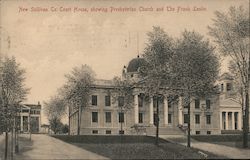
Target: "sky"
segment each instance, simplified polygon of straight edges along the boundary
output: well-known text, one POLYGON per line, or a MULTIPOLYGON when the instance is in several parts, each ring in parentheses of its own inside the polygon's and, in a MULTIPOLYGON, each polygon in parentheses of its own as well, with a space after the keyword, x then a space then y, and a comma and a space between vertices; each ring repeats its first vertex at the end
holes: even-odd
MULTIPOLYGON (((197 31, 209 39, 207 26, 213 24, 214 13, 216 10, 224 12, 232 5, 240 6, 238 5, 248 6, 249 0, 213 0, 209 1, 201 0, 191 0, 187 1, 181 0, 176 1, 172 0, 154 0, 156 1, 142 0, 135 1, 129 0, 122 1, 116 0, 109 0, 105 1, 97 0, 90 1, 76 0, 72 1, 60 0, 36 0, 32 1, 24 0, 12 0, 8 1, 2 0, 0 5, 1 45, 0 47, 2 55, 15 56, 17 60, 26 71, 26 84, 31 90, 26 103, 42 103, 57 94, 57 89, 63 85, 66 80, 64 75, 71 72, 72 68, 84 64, 90 65, 96 73, 98 79, 111 79, 115 76, 120 76, 123 66, 128 64, 131 59, 137 57, 137 53, 142 54, 147 41, 147 33, 151 31, 153 26, 161 26, 171 37, 179 37, 184 30, 197 31), (125 8, 127 10, 120 11, 125 8)), ((222 71, 227 71, 227 60, 222 60, 222 71)), ((46 118, 43 115, 43 121, 46 122, 46 118)))

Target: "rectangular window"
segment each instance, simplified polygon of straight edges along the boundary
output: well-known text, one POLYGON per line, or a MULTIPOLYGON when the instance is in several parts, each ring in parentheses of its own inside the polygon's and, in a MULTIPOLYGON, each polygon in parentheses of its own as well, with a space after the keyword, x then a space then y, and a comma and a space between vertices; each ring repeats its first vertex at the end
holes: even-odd
POLYGON ((157 97, 154 96, 153 99, 153 107, 156 108, 157 108, 157 97))
POLYGON ((231 91, 232 89, 232 84, 231 83, 227 83, 227 85, 226 83, 227 91, 231 91))
POLYGON ((139 123, 143 123, 143 113, 139 113, 139 123))
POLYGON ((188 114, 184 114, 184 123, 188 123, 188 114))
POLYGON ((143 95, 141 93, 138 97, 138 105, 139 107, 143 107, 143 95))
POLYGON ((211 124, 211 115, 206 115, 206 124, 211 124))
POLYGON ((97 106, 97 95, 92 95, 92 105, 97 106))
POLYGON ((105 96, 105 106, 110 106, 111 104, 110 96, 105 96))
POLYGON ((92 112, 92 122, 94 123, 98 123, 98 112, 92 112))
POLYGON ((29 110, 25 109, 24 110, 23 108, 22 113, 29 113, 29 110))
POLYGON ((200 108, 200 100, 199 99, 195 99, 195 107, 196 109, 200 108))
POLYGON ((172 104, 169 100, 168 102, 168 108, 171 108, 172 106, 172 104))
POLYGON ((210 106, 211 102, 208 98, 206 101, 206 108, 209 109, 210 109, 210 106))
POLYGON ((172 114, 168 114, 168 123, 172 123, 172 114))
POLYGON ((157 125, 157 121, 158 117, 156 113, 155 112, 153 116, 154 118, 154 125, 156 126, 157 125))
POLYGON ((105 115, 106 123, 111 123, 111 112, 105 112, 105 115))
POLYGON ((124 123, 124 113, 121 113, 120 111, 119 116, 119 123, 124 123))
POLYGON ((197 114, 195 116, 195 124, 200 124, 200 116, 201 115, 197 114))
POLYGON ((111 130, 106 130, 106 134, 111 134, 111 130))
POLYGON ((118 99, 118 106, 120 107, 124 106, 124 97, 123 96, 119 96, 118 99))
POLYGON ((207 134, 210 135, 211 133, 211 131, 207 131, 207 134))
POLYGON ((98 134, 98 130, 92 130, 92 134, 98 134))
POLYGON ((186 104, 185 103, 184 108, 189 108, 190 107, 190 103, 186 104))
POLYGON ((200 133, 200 131, 196 131, 196 134, 199 135, 200 133))

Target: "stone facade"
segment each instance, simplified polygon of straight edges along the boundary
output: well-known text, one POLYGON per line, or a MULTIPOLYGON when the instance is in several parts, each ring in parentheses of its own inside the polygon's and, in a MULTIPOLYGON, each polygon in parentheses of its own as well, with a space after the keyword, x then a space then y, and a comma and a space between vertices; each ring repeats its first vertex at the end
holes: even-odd
MULTIPOLYGON (((79 118, 77 117, 81 117, 80 134, 119 134, 122 124, 122 130, 124 130, 124 134, 138 134, 155 135, 155 125, 156 101, 151 97, 147 99, 142 98, 143 92, 139 87, 134 87, 133 91, 134 103, 130 110, 124 113, 124 121, 121 125, 119 121, 119 115, 120 111, 118 106, 118 102, 113 103, 112 96, 112 90, 114 89, 114 85, 111 80, 95 80, 92 95, 89 103, 90 105, 82 110, 81 116, 79 116, 78 110, 70 109, 70 134, 74 135, 77 134, 79 118), (109 106, 106 101, 111 101, 109 106)), ((232 93, 232 79, 228 79, 224 74, 220 79, 216 85, 225 87, 231 87, 231 89, 226 88, 218 94, 205 99, 191 98, 190 109, 190 120, 191 134, 221 134, 223 130, 242 130, 242 124, 241 122, 242 118, 241 108, 240 104, 228 102, 233 99, 227 95, 232 93), (231 103, 228 107, 227 103, 231 103)), ((169 96, 171 95, 165 95, 159 102, 159 134, 185 134, 187 127, 187 116, 188 108, 183 108, 182 101, 182 97, 177 97, 176 100, 170 103, 169 96)), ((138 73, 139 65, 137 64, 135 59, 132 60, 133 65, 128 64, 128 71, 124 66, 123 73, 123 78, 130 78, 136 83, 140 78, 138 73)), ((138 57, 140 63, 144 63, 142 59, 138 57)))

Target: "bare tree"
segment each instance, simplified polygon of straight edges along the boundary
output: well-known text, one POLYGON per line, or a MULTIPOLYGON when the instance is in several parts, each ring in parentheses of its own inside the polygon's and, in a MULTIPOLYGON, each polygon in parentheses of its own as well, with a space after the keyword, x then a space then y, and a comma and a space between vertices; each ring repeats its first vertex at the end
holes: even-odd
POLYGON ((240 77, 240 84, 243 91, 245 104, 243 110, 243 147, 246 148, 248 147, 248 143, 249 121, 249 88, 250 66, 250 54, 249 50, 250 46, 250 39, 249 41, 250 32, 249 25, 250 27, 249 13, 249 9, 245 8, 242 6, 238 7, 232 6, 227 13, 216 11, 215 14, 216 18, 212 20, 214 21, 213 26, 209 27, 210 35, 214 37, 215 41, 218 45, 220 52, 223 56, 230 57, 235 66, 234 68, 240 77))
POLYGON ((67 80, 66 84, 59 90, 60 93, 66 102, 73 110, 77 110, 78 112, 78 126, 77 132, 78 136, 80 133, 81 119, 81 115, 84 108, 88 106, 90 99, 92 89, 94 80, 95 80, 95 73, 92 69, 92 68, 87 65, 82 65, 79 67, 74 67, 70 74, 68 74, 65 76, 67 80))

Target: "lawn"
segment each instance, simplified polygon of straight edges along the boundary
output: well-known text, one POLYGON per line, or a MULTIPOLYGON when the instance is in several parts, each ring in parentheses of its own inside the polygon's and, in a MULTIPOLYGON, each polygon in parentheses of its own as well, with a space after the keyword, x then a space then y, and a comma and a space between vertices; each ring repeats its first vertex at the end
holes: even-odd
MULTIPOLYGON (((243 147, 242 142, 237 141, 235 142, 218 142, 214 141, 216 142, 209 142, 212 143, 221 145, 230 146, 228 147, 233 147, 241 149, 243 149, 243 147)), ((250 141, 247 143, 249 144, 248 149, 250 149, 250 141)))
MULTIPOLYGON (((85 135, 65 136, 67 135, 62 136, 54 135, 53 137, 57 138, 63 141, 67 142, 76 146, 105 157, 112 159, 205 159, 204 155, 198 154, 199 150, 192 148, 188 148, 180 144, 172 143, 161 138, 159 140, 159 144, 157 147, 154 143, 155 141, 155 137, 147 136, 133 136, 125 135, 121 136, 113 135, 108 136, 104 135, 85 135)), ((203 153, 208 154, 206 158, 213 159, 224 159, 227 157, 222 157, 206 152, 202 151, 203 153)))
MULTIPOLYGON (((19 137, 19 142, 20 140, 19 147, 19 154, 23 154, 21 153, 24 152, 32 148, 30 146, 32 146, 32 141, 31 141, 27 138, 23 137, 19 137), (24 148, 26 147, 23 146, 29 146, 29 147, 24 148)), ((1 158, 4 159, 5 143, 5 135, 0 135, 0 159, 1 160, 1 158)), ((8 143, 9 141, 8 146, 8 158, 10 158, 11 154, 11 136, 9 133, 8 141, 9 139, 8 143)), ((15 154, 14 155, 15 157, 15 154)))
MULTIPOLYGON (((243 148, 242 145, 242 135, 238 134, 234 135, 194 135, 193 134, 192 139, 202 142, 206 142, 216 144, 223 145, 231 147, 239 148, 239 149, 243 148)), ((249 141, 248 140, 249 147, 247 148, 250 148, 250 135, 248 135, 248 139, 249 141)))
MULTIPOLYGON (((190 148, 181 145, 165 142, 167 143, 160 143, 159 147, 154 144, 150 143, 128 143, 118 144, 120 143, 114 144, 115 143, 110 144, 106 143, 107 144, 102 144, 70 143, 84 149, 112 159, 204 159, 205 157, 199 154, 198 150, 190 148)), ((220 157, 207 152, 205 153, 209 156, 206 158, 213 159, 223 159, 226 157, 220 157)))

